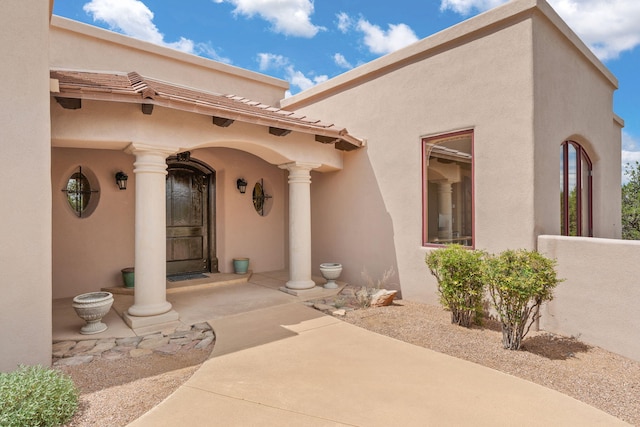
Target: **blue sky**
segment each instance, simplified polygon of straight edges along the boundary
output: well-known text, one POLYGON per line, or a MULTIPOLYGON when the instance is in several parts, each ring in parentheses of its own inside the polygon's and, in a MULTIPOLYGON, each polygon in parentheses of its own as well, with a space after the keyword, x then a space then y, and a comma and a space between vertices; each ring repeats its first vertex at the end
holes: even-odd
MULTIPOLYGON (((54 14, 108 29, 147 41, 206 57, 287 80, 293 94, 437 32, 477 14, 507 2, 509 0, 397 0, 393 1, 349 0, 191 0, 178 3, 166 0, 55 0, 54 14)), ((614 111, 624 119, 622 163, 640 161, 640 28, 640 0, 547 0, 551 5, 616 76, 620 87, 614 97, 614 111)))

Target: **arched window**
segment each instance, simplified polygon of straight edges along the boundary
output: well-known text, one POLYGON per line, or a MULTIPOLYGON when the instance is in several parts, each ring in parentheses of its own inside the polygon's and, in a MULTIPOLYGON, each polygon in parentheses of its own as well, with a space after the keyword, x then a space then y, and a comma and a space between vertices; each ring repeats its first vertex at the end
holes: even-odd
POLYGON ((592 163, 583 147, 575 141, 568 140, 562 143, 561 147, 560 180, 561 231, 561 235, 593 237, 592 198, 592 163))

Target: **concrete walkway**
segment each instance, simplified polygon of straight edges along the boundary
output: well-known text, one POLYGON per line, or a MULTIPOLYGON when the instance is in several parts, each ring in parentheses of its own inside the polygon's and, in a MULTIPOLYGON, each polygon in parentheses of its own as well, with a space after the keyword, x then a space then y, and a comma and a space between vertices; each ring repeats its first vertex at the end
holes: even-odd
POLYGON ((196 426, 508 426, 605 426, 628 425, 619 420, 574 399, 538 385, 471 363, 370 332, 325 315, 280 292, 277 305, 257 306, 248 311, 208 319, 216 334, 216 343, 210 359, 184 384, 162 403, 129 425, 135 427, 149 427, 185 425, 196 426))

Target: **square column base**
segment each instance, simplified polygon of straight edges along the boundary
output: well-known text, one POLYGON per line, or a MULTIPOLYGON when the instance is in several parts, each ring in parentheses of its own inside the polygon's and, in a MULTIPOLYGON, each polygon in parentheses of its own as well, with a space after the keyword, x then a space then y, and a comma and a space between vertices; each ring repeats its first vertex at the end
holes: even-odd
POLYGON ((174 322, 179 320, 179 314, 175 310, 171 310, 167 312, 159 315, 149 316, 133 316, 125 312, 123 315, 123 319, 128 326, 132 329, 136 329, 168 323, 174 322))

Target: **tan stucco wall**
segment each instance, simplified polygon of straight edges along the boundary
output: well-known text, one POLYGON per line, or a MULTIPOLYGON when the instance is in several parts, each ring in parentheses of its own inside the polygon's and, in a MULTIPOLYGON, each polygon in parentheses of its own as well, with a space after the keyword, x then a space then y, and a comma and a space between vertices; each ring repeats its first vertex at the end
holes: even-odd
POLYGON ((349 265, 343 279, 361 284, 360 271, 365 267, 380 276, 386 267, 397 265, 403 297, 437 304, 436 283, 424 264, 424 254, 431 249, 421 247, 422 217, 422 180, 420 138, 465 129, 474 129, 474 155, 475 247, 492 252, 518 248, 535 249, 540 232, 559 233, 559 144, 576 133, 592 140, 594 168, 598 173, 595 194, 596 233, 610 237, 619 232, 619 200, 611 189, 619 188, 620 128, 614 124, 611 100, 616 81, 543 1, 517 0, 478 16, 399 51, 365 65, 282 102, 284 107, 331 120, 341 118, 351 133, 367 140, 367 150, 345 155, 345 169, 334 176, 324 175, 314 179, 314 265, 329 259, 349 265), (580 110, 569 111, 567 103, 584 105, 580 110), (330 210, 342 207, 339 223, 330 210), (561 59, 571 63, 563 71, 561 59), (349 240, 345 235, 362 237, 349 240))
POLYGON ((436 43, 428 38, 407 50, 423 52, 413 58, 404 50, 364 66, 371 74, 350 86, 328 89, 332 97, 293 98, 283 104, 329 120, 340 119, 347 123, 350 132, 367 140, 366 150, 346 154, 344 171, 313 178, 314 265, 329 260, 347 264, 343 279, 353 283, 362 283, 360 273, 365 268, 378 279, 386 268, 397 266, 403 297, 437 303, 436 286, 424 263, 426 249, 421 246, 422 228, 422 176, 421 137, 465 129, 474 129, 475 147, 475 209, 476 247, 493 250, 505 247, 533 247, 535 243, 533 205, 533 163, 525 161, 533 157, 533 136, 531 20, 512 20, 504 28, 495 26, 462 40, 457 38, 462 31, 455 27, 450 37, 438 34, 436 43), (385 66, 398 61, 405 64, 386 74, 385 66))
POLYGON ((233 272, 232 261, 234 257, 250 257, 250 270, 256 272, 272 271, 284 269, 287 264, 286 255, 287 242, 286 227, 286 210, 288 194, 285 171, 251 154, 237 150, 224 148, 194 150, 191 156, 203 161, 216 170, 217 187, 217 242, 220 272, 233 272), (272 197, 265 205, 265 216, 258 215, 253 206, 252 195, 253 187, 262 178, 265 192, 272 197), (248 183, 246 194, 241 194, 237 189, 236 184, 237 178, 244 178, 248 183))
MULTIPOLYGON (((121 151, 93 149, 54 148, 52 152, 53 238, 53 298, 69 297, 107 287, 122 285, 120 269, 134 265, 134 233, 135 177, 133 170, 134 157, 121 151), (99 203, 91 215, 80 219, 70 210, 63 191, 68 178, 80 164, 89 176, 94 177, 99 187, 99 203), (127 191, 117 189, 114 176, 120 169, 129 175, 127 191)), ((216 172, 216 243, 220 272, 232 272, 232 258, 237 257, 250 257, 250 269, 256 272, 278 270, 285 268, 285 209, 286 185, 284 171, 250 154, 237 150, 217 148, 192 151, 191 157, 205 163, 216 172), (262 177, 268 195, 274 196, 267 204, 268 214, 261 218, 254 210, 251 195, 252 186, 262 177), (236 188, 236 179, 243 176, 251 186, 243 196, 236 188)))
POLYGON ((122 284, 120 273, 121 268, 133 266, 134 252, 134 232, 135 178, 133 171, 133 157, 121 151, 103 150, 88 150, 61 148, 52 148, 52 173, 53 241, 53 298, 70 297, 83 293, 97 291, 103 288, 122 284), (85 218, 78 218, 68 205, 64 189, 71 174, 77 171, 78 166, 82 166, 83 173, 88 176, 99 192, 91 197, 98 197, 98 203, 92 214, 85 218), (120 191, 115 182, 115 173, 121 170, 129 176, 127 191, 120 191))
POLYGON ((3 3, 0 18, 0 43, 3 56, 0 67, 3 82, 0 86, 0 96, 4 101, 0 113, 0 141, 2 148, 1 190, 0 223, 0 288, 2 293, 0 300, 0 371, 12 371, 20 364, 35 364, 50 365, 51 355, 51 227, 49 111, 48 42, 49 2, 45 0, 26 2, 12 0, 3 3))
POLYGON ((637 280, 640 275, 640 266, 636 260, 640 259, 640 241, 628 241, 609 239, 550 236, 540 236, 538 242, 540 252, 558 261, 557 276, 566 280, 555 289, 555 298, 543 308, 540 323, 541 329, 566 336, 572 336, 588 344, 599 346, 633 359, 640 361, 640 320, 637 315, 637 303, 640 299, 640 290, 637 280))
POLYGON ((50 53, 52 68, 120 72, 128 72, 135 71, 144 76, 151 77, 186 86, 200 88, 209 92, 239 95, 274 106, 283 96, 288 84, 284 81, 253 72, 149 43, 57 16, 52 17, 50 53))
MULTIPOLYGON (((620 195, 621 157, 621 130, 615 119, 612 108, 614 91, 618 82, 608 71, 597 68, 592 61, 596 59, 589 51, 586 55, 573 44, 545 16, 535 20, 534 33, 535 118, 536 220, 536 234, 560 234, 560 203, 558 190, 560 186, 559 159, 560 145, 564 140, 571 139, 583 145, 593 163, 593 216, 595 237, 621 238, 621 200, 620 195)), ((549 17, 559 19, 551 9, 549 17)))

